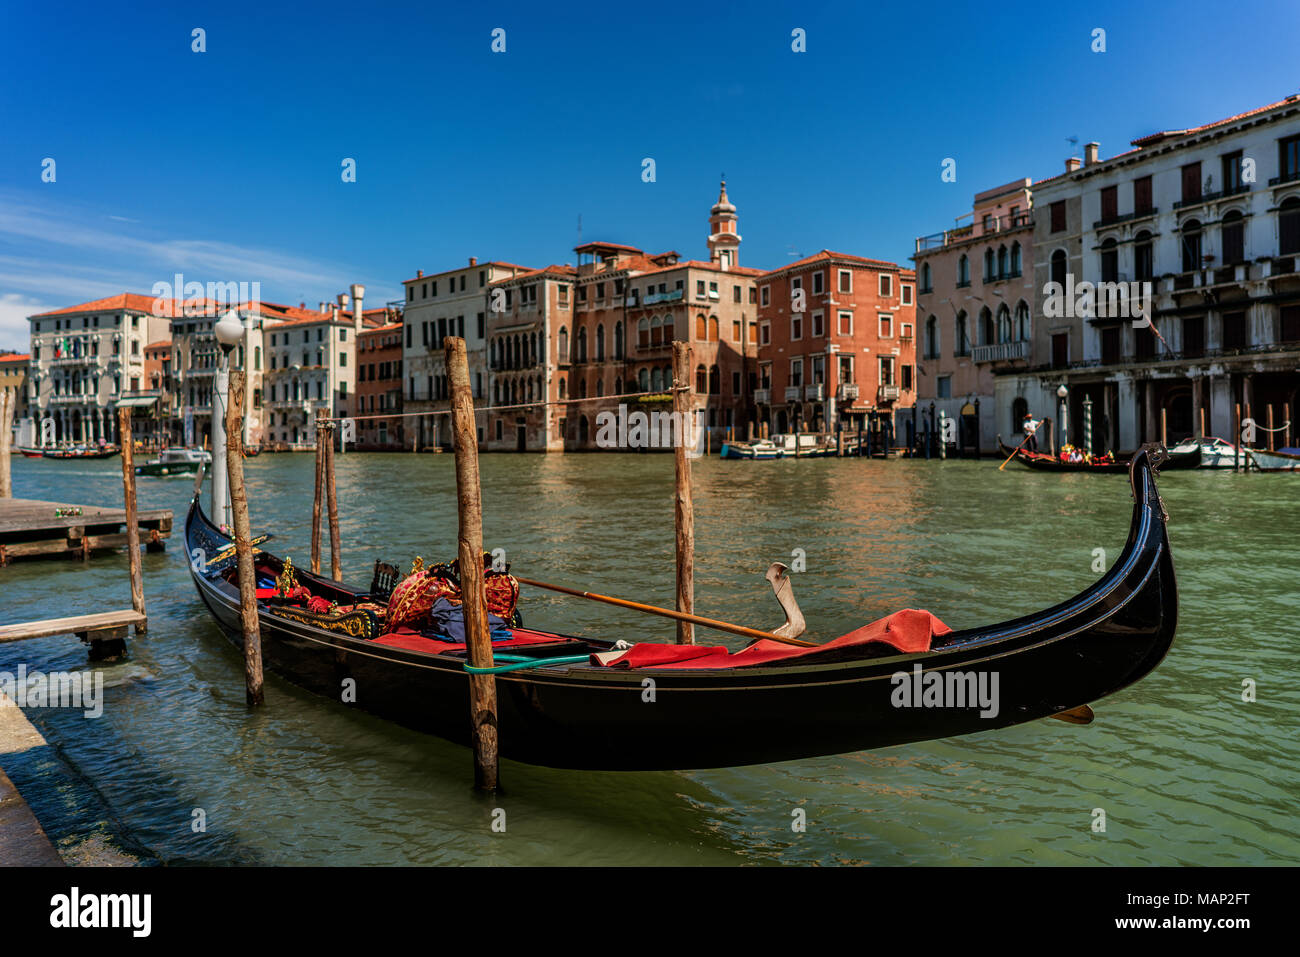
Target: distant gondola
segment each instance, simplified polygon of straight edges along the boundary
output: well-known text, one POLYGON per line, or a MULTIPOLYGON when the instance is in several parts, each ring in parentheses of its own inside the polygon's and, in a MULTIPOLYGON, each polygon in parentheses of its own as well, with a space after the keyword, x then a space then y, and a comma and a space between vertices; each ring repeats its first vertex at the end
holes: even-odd
MULTIPOLYGON (((1111 460, 1104 463, 1070 463, 1048 454, 1013 448, 1005 444, 998 436, 998 443, 1004 457, 1011 457, 1014 451, 1017 461, 1035 470, 1062 472, 1088 472, 1108 474, 1127 473, 1131 453, 1116 453, 1111 460)), ((1160 467, 1161 472, 1197 468, 1201 463, 1201 449, 1197 447, 1177 452, 1165 450, 1166 457, 1160 467)))
MULTIPOLYGON (((685 769, 767 763, 871 749, 1007 727, 1060 713, 1109 695, 1151 673, 1171 648, 1178 616, 1177 585, 1152 460, 1164 454, 1152 447, 1134 454, 1130 477, 1134 503, 1128 541, 1112 568, 1084 592, 1046 610, 1005 622, 937 635, 926 652, 904 653, 880 644, 844 644, 831 648, 797 649, 797 656, 737 667, 605 667, 587 656, 614 650, 614 642, 516 629, 516 644, 494 644, 495 651, 540 658, 567 656, 552 665, 500 674, 496 677, 501 755, 518 761, 562 768, 614 770, 685 769), (986 717, 972 707, 899 707, 894 693, 900 679, 941 681, 970 674, 998 675, 997 714, 986 717), (646 679, 654 679, 654 703, 646 703, 646 679)), ((291 682, 336 701, 350 678, 357 708, 461 744, 468 743, 470 723, 464 648, 425 638, 398 641, 378 634, 378 617, 366 611, 329 615, 259 601, 262 655, 267 667, 291 682)), ((196 495, 186 519, 186 543, 196 590, 228 638, 242 644, 237 569, 230 538, 205 518, 196 495)), ((299 570, 298 581, 328 601, 350 606, 366 593, 299 570)), ((257 554, 258 576, 278 574, 284 563, 270 554, 257 554)), ((638 639, 625 629, 615 638, 638 639)))

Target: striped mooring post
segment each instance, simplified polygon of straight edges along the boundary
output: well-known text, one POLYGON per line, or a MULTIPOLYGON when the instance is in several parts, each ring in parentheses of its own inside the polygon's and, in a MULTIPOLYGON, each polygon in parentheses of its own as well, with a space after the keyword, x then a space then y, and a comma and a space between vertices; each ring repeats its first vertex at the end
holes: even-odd
POLYGON ((1092 434, 1092 401, 1090 397, 1086 397, 1083 401, 1083 450, 1089 454, 1094 454, 1092 434))

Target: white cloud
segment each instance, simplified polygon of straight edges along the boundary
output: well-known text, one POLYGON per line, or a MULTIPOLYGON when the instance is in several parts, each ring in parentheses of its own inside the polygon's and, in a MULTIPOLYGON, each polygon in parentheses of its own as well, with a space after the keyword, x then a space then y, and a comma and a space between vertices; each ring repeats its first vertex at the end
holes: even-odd
POLYGON ((59 307, 46 302, 13 293, 0 294, 0 350, 28 351, 30 340, 30 332, 29 323, 25 320, 28 316, 59 307))

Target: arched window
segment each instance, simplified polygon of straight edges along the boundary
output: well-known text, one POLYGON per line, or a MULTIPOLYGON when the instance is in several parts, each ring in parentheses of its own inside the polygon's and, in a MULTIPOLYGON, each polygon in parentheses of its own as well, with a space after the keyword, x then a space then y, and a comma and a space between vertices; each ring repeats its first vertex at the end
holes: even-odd
POLYGON ((937 318, 931 314, 926 322, 926 358, 939 358, 940 346, 939 331, 937 318))
POLYGON ((1111 283, 1118 281, 1118 245, 1116 239, 1112 237, 1103 241, 1100 253, 1101 281, 1111 283))
POLYGON ((649 319, 643 318, 638 323, 638 347, 644 349, 649 347, 650 343, 650 323, 649 319))
POLYGON ((1005 278, 1008 274, 1008 254, 1007 247, 1004 245, 999 248, 997 256, 998 262, 998 267, 997 274, 999 278, 1005 278))
POLYGON ((705 315, 701 314, 697 316, 696 325, 695 337, 697 341, 707 341, 708 336, 707 319, 705 315))
POLYGON ((1282 202, 1278 213, 1279 231, 1279 252, 1284 255, 1300 253, 1300 197, 1291 196, 1282 202))
POLYGON ((567 329, 562 325, 558 334, 558 360, 560 364, 567 364, 569 360, 568 337, 567 329))
POLYGON ((579 330, 577 337, 577 352, 576 361, 584 363, 587 359, 587 329, 584 327, 579 330))
POLYGON ((663 335, 663 343, 670 346, 674 338, 674 322, 673 318, 670 314, 662 317, 663 335))
POLYGON ((1020 244, 1017 240, 1011 247, 1010 260, 1010 277, 1018 277, 1021 275, 1021 248, 1020 244))
POLYGON ((640 392, 644 393, 650 391, 650 374, 648 369, 642 367, 638 374, 638 387, 640 392))
POLYGON ((931 282, 932 274, 929 262, 922 264, 920 280, 921 278, 920 289, 921 292, 931 292, 931 282))
POLYGON ((1016 337, 1017 341, 1028 341, 1030 337, 1030 315, 1029 308, 1025 301, 1021 299, 1016 308, 1016 337))
POLYGON ((1222 254, 1222 265, 1231 265, 1245 261, 1244 246, 1244 220, 1241 212, 1233 209, 1223 216, 1221 230, 1222 254))
POLYGON ((717 316, 710 316, 708 324, 708 340, 715 342, 719 340, 720 331, 719 328, 719 321, 717 316))
POLYGON ((578 383, 579 393, 578 398, 586 398, 588 394, 586 375, 582 375, 579 379, 579 385, 578 383))
POLYGON ((564 400, 566 397, 566 382, 564 377, 560 377, 558 381, 558 396, 560 400, 564 400))
POLYGON ((1186 272, 1199 269, 1202 261, 1202 244, 1201 223, 1195 219, 1190 219, 1181 227, 1181 247, 1182 271, 1186 272))
POLYGON ((709 376, 708 383, 710 395, 720 395, 720 371, 718 365, 712 365, 709 370, 709 376))
POLYGON ((1004 302, 999 308, 997 316, 997 340, 998 344, 1004 344, 1012 341, 1013 334, 1010 310, 1004 302))
POLYGON ((996 276, 994 264, 994 251, 990 248, 985 251, 984 258, 984 281, 988 281, 996 276))
POLYGON ((966 254, 962 254, 958 263, 958 285, 968 285, 970 281, 969 268, 969 259, 966 254))
POLYGON ((982 345, 991 345, 996 343, 996 333, 992 313, 986 305, 980 312, 979 332, 982 345))
POLYGON ((660 368, 656 367, 650 371, 650 388, 652 392, 658 392, 663 390, 664 386, 660 368))
POLYGON ((1068 263, 1066 251, 1057 249, 1052 255, 1050 262, 1050 281, 1059 284, 1063 289, 1065 285, 1068 263))
POLYGON ((624 359, 624 351, 625 347, 624 340, 624 324, 620 321, 615 324, 614 331, 614 359, 624 359))
POLYGON ((599 377, 596 382, 596 386, 595 393, 597 397, 602 397, 604 394, 604 386, 603 377, 599 377))
POLYGON ((621 377, 616 377, 615 381, 614 390, 614 395, 623 395, 623 382, 621 377))
POLYGON ((1154 264, 1152 238, 1150 231, 1143 230, 1137 234, 1134 240, 1134 277, 1136 281, 1151 281, 1154 277, 1154 264))
POLYGON ((603 361, 605 358, 605 336, 603 324, 597 326, 595 337, 595 351, 596 361, 603 361))
POLYGON ((662 318, 655 316, 650 321, 650 347, 656 347, 662 345, 662 318))
POLYGON ((957 314, 955 322, 955 356, 965 356, 970 354, 970 344, 967 313, 963 310, 957 314))
POLYGON ((697 367, 696 373, 695 392, 698 394, 707 394, 708 390, 708 379, 706 367, 702 364, 697 367))

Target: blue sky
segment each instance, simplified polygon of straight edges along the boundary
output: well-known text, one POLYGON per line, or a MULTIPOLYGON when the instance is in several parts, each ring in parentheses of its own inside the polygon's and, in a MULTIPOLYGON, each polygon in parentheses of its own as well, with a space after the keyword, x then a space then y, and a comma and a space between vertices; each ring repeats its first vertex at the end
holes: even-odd
POLYGON ((584 236, 704 258, 708 215, 722 171, 740 212, 741 264, 772 268, 824 248, 906 262, 915 236, 939 231, 967 211, 975 192, 1024 176, 1042 179, 1060 172, 1072 138, 1101 141, 1103 157, 1121 151, 1138 135, 1215 120, 1299 91, 1300 3, 1264 2, 1237 9, 1220 3, 916 4, 714 2, 709 4, 487 5, 277 4, 269 1, 145 9, 135 4, 6 4, 0 20, 0 348, 26 348, 28 314, 126 290, 144 292, 178 270, 197 281, 259 281, 266 300, 316 303, 362 280, 372 306, 401 295, 401 279, 489 257, 532 265, 573 261, 580 214, 584 236), (339 178, 343 157, 357 159, 357 183, 339 178), (940 182, 945 157, 957 159, 957 183, 940 182), (506 29, 506 53, 491 53, 491 30, 506 29), (206 30, 207 53, 190 52, 194 27, 206 30), (790 50, 794 28, 806 30, 807 53, 790 50), (40 181, 45 157, 56 160, 57 182, 40 181), (1090 51, 1096 27, 1106 29, 1106 53, 1090 51), (641 181, 644 157, 656 162, 656 183, 641 181))

